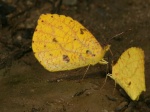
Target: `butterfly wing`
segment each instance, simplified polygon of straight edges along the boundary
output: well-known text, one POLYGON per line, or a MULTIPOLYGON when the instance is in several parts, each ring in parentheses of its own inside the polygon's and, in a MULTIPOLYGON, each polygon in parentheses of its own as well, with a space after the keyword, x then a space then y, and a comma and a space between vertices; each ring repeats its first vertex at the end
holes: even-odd
POLYGON ((146 91, 145 82, 144 65, 144 53, 142 49, 134 47, 132 47, 124 52, 119 59, 117 63, 113 66, 112 71, 111 79, 112 77, 116 82, 117 83, 125 90, 132 100, 138 100, 140 95, 142 91, 146 91))
POLYGON ((38 24, 33 35, 32 48, 35 56, 38 60, 47 70, 52 71, 58 71, 69 70, 89 65, 93 65, 99 62, 103 57, 105 53, 101 46, 92 34, 83 26, 78 22, 69 17, 63 16, 65 15, 49 14, 42 14, 38 20, 38 24))

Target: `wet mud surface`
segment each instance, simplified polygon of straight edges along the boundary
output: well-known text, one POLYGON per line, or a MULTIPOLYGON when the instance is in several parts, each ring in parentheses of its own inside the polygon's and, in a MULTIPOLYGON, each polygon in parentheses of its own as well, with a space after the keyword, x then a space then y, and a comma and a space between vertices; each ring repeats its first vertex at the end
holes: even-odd
POLYGON ((3 112, 150 112, 150 46, 150 35, 149 31, 150 27, 150 1, 146 0, 125 0, 119 1, 107 0, 109 1, 101 0, 77 0, 64 0, 62 4, 59 0, 52 0, 50 1, 46 0, 42 1, 38 0, 29 0, 25 1, 21 0, 4 0, 0 2, 0 74, 0 111, 3 112), (108 51, 104 58, 109 61, 109 66, 101 65, 90 66, 85 78, 81 81, 82 77, 85 72, 87 67, 81 68, 74 70, 62 72, 49 72, 42 67, 35 58, 31 49, 32 35, 37 24, 38 17, 44 13, 56 13, 65 15, 73 18, 81 23, 94 35, 101 45, 111 44, 111 52, 108 51), (145 65, 146 91, 141 96, 140 100, 136 102, 131 101, 128 97, 118 85, 115 87, 115 82, 108 77, 104 87, 101 89, 104 83, 107 72, 111 72, 111 63, 117 61, 122 52, 131 47, 141 47, 145 53, 145 65))

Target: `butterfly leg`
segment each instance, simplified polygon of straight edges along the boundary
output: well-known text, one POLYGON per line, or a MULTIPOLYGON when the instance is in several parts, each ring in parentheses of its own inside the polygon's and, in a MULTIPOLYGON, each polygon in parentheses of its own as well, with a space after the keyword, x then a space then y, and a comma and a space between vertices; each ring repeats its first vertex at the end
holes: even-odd
POLYGON ((102 86, 101 86, 100 90, 102 90, 106 83, 108 75, 106 75, 105 79, 102 86))
POLYGON ((108 62, 106 60, 102 59, 98 62, 101 64, 108 64, 108 62))
POLYGON ((84 79, 87 72, 90 66, 89 64, 88 67, 87 67, 85 72, 81 80, 82 81, 84 79))

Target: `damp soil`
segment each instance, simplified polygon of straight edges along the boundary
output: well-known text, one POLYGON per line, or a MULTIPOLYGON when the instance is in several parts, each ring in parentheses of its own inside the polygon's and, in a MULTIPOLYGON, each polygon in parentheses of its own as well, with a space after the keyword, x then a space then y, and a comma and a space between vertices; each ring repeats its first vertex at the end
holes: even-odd
POLYGON ((0 3, 0 112, 150 112, 150 39, 150 0, 106 0, 63 0, 65 1, 57 0, 18 0, 2 0, 0 3), (61 72, 49 72, 42 67, 35 58, 31 48, 32 36, 39 16, 44 13, 53 13, 62 14, 73 18, 81 23, 94 35, 101 45, 111 44, 111 53, 109 50, 105 56, 105 59, 109 62, 108 66, 98 64, 90 67, 87 72, 85 78, 81 81, 87 67, 61 72), (141 47, 145 53, 145 68, 146 92, 142 93, 139 101, 135 102, 131 101, 129 98, 118 85, 116 87, 114 81, 108 77, 106 82, 105 82, 106 74, 111 72, 111 63, 117 61, 122 52, 133 46, 136 47, 141 47), (105 85, 103 87, 104 81, 105 85))

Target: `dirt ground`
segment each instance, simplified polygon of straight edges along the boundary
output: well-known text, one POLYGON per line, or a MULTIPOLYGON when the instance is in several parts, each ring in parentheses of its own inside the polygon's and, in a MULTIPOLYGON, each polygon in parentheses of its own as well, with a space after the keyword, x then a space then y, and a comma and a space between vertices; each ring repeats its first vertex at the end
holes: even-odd
MULTIPOLYGON (((60 0, 2 0, 0 3, 0 72, 0 112, 150 112, 150 46, 150 0, 83 0, 64 0, 62 4, 60 0), (83 81, 81 82, 82 77, 85 72, 87 67, 69 71, 52 73, 43 68, 34 57, 31 47, 32 35, 37 23, 38 17, 44 13, 56 13, 65 15, 73 18, 83 24, 96 38, 102 45, 111 44, 111 50, 113 54, 112 56, 109 50, 105 57, 110 63, 117 60, 123 51, 132 46, 141 47, 145 53, 145 68, 146 88, 146 92, 144 92, 138 102, 134 102, 129 99, 118 85, 115 90, 115 83, 112 79, 108 78, 102 90, 101 88, 104 82, 107 70, 107 66, 98 64, 90 67, 83 81), (123 32, 124 33, 112 39, 115 36, 123 32)), ((109 71, 111 74, 111 66, 109 66, 109 71)))

